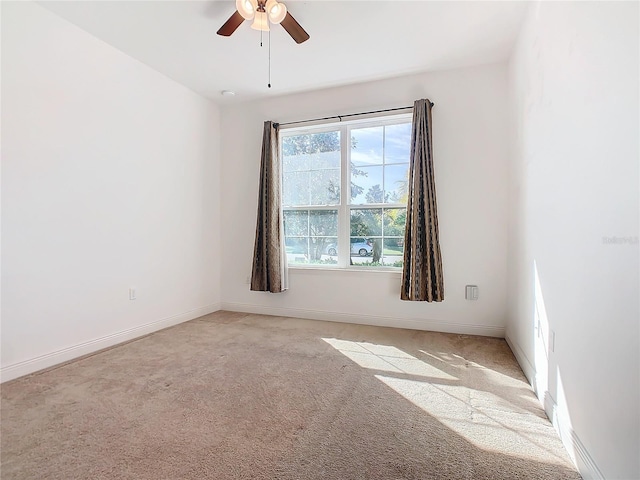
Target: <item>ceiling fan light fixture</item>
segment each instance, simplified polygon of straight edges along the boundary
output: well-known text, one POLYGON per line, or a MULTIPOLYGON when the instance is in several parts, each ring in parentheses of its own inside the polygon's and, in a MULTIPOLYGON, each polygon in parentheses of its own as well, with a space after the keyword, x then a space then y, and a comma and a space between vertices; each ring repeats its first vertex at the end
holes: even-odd
POLYGON ((289 35, 298 45, 310 39, 309 35, 304 29, 289 12, 285 4, 275 0, 236 0, 236 9, 231 16, 219 29, 216 33, 222 36, 228 37, 232 35, 245 20, 252 20, 251 28, 256 30, 270 32, 270 23, 275 24, 280 24, 289 35))
POLYGON ((244 19, 249 20, 253 19, 256 12, 257 4, 254 0, 236 0, 236 9, 244 19))
POLYGON ((280 24, 284 19, 287 13, 287 9, 285 4, 277 2, 277 0, 268 0, 266 3, 266 10, 270 21, 275 24, 280 24))
POLYGON ((264 31, 270 31, 267 15, 265 12, 259 12, 259 11, 255 13, 254 21, 251 26, 252 29, 264 31))

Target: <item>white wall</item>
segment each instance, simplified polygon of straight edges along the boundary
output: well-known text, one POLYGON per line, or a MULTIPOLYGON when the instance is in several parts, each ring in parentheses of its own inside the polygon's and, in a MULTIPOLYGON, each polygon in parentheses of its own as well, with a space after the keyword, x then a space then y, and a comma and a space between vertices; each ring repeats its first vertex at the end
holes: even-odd
POLYGON ((640 363, 638 238, 639 214, 639 69, 638 2, 542 2, 532 7, 510 63, 510 76, 514 128, 513 161, 510 172, 509 299, 507 337, 585 478, 640 479, 640 363))
POLYGON ((86 33, 35 4, 2 2, 2 379, 6 380, 217 309, 220 305, 219 170, 219 111, 213 104, 86 33), (128 300, 129 286, 137 286, 138 300, 128 300))
POLYGON ((468 69, 409 76, 387 80, 278 97, 223 108, 222 140, 223 210, 223 307, 230 310, 253 311, 302 317, 500 336, 504 335, 506 306, 507 170, 508 150, 507 131, 506 65, 493 65, 468 69), (433 115, 434 152, 440 232, 445 281, 445 301, 441 304, 421 302, 404 302, 399 299, 400 274, 392 273, 290 269, 290 290, 281 294, 250 292, 245 280, 250 274, 255 232, 262 126, 265 120, 290 121, 410 105, 417 99, 429 97, 435 104, 433 115), (479 284, 480 297, 477 303, 463 299, 465 284, 479 284))

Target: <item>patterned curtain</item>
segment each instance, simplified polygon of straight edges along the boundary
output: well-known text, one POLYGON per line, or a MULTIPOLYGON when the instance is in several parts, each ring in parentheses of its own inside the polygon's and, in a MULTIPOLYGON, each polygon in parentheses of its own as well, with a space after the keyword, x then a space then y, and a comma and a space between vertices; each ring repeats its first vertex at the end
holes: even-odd
POLYGON ((279 125, 270 121, 264 123, 257 221, 251 282, 251 290, 277 293, 285 291, 288 287, 286 256, 284 247, 283 222, 281 208, 280 166, 279 151, 279 125))
POLYGON ((408 193, 407 216, 405 231, 404 256, 401 295, 401 300, 437 302, 443 301, 444 293, 443 270, 439 240, 432 142, 432 117, 431 112, 433 104, 426 98, 414 102, 408 193))

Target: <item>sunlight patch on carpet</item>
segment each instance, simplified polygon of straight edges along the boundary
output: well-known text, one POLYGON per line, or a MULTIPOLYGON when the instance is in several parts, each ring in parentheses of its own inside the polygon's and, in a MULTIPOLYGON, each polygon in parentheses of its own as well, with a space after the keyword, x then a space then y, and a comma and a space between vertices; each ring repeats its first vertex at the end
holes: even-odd
POLYGON ((385 345, 380 345, 364 342, 356 342, 336 339, 334 338, 323 338, 323 340, 360 366, 364 368, 395 373, 401 373, 405 374, 444 380, 457 380, 457 378, 393 346, 385 345))
POLYGON ((440 384, 436 385, 426 382, 379 375, 375 377, 411 402, 478 447, 485 450, 505 453, 523 458, 535 458, 553 464, 562 464, 563 460, 544 446, 552 433, 543 419, 534 419, 529 415, 511 407, 510 403, 489 392, 475 390, 462 386, 440 384), (491 408, 485 408, 490 398, 493 403, 491 408))

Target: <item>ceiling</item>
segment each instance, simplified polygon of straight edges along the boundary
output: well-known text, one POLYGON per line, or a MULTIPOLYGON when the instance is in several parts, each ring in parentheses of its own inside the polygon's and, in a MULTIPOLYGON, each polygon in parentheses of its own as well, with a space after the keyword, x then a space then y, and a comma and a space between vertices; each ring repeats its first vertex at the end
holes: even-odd
POLYGON ((42 6, 125 53, 202 95, 222 104, 296 92, 386 78, 404 74, 463 67, 505 61, 515 41, 527 6, 526 2, 496 1, 317 1, 283 0, 289 11, 310 35, 310 40, 300 45, 295 43, 280 25, 271 26, 271 90, 267 86, 269 75, 269 35, 265 33, 260 48, 260 34, 245 21, 231 37, 217 36, 216 31, 235 10, 235 1, 39 1, 42 6), (221 96, 221 90, 233 90, 237 96, 230 98, 221 96))

